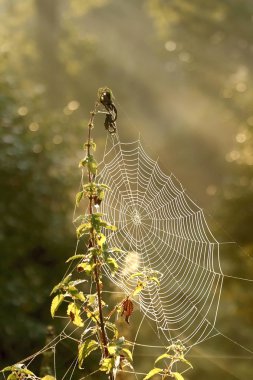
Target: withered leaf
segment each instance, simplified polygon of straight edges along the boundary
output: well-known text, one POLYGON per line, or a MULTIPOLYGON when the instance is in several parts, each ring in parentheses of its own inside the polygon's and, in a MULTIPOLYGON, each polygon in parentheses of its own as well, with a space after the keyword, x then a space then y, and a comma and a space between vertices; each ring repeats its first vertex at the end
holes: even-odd
POLYGON ((133 312, 134 306, 133 307, 133 302, 127 297, 122 303, 122 311, 121 316, 125 315, 125 320, 129 325, 129 319, 133 312))

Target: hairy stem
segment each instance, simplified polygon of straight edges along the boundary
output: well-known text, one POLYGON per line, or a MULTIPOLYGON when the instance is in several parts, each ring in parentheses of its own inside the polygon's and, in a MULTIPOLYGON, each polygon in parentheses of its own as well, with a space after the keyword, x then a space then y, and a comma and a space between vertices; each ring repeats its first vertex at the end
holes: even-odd
MULTIPOLYGON (((102 305, 101 287, 100 276, 100 267, 98 258, 95 253, 94 258, 95 268, 94 273, 98 303, 99 315, 99 323, 100 333, 99 335, 101 343, 103 355, 105 358, 109 356, 108 347, 107 349, 108 340, 106 332, 103 312, 102 305)), ((87 155, 90 156, 91 140, 91 130, 94 126, 94 118, 96 113, 96 109, 97 105, 95 105, 95 109, 91 113, 90 119, 88 125, 88 134, 87 151, 87 155)), ((95 228, 91 227, 90 234, 90 238, 91 246, 94 247, 95 245, 94 233, 94 229, 95 228)), ((93 211, 92 203, 93 199, 91 195, 89 198, 89 215, 92 217, 93 211)), ((93 176, 89 169, 88 174, 89 184, 93 180, 95 176, 93 176)), ((110 380, 114 380, 113 374, 110 372, 109 377, 110 380)))

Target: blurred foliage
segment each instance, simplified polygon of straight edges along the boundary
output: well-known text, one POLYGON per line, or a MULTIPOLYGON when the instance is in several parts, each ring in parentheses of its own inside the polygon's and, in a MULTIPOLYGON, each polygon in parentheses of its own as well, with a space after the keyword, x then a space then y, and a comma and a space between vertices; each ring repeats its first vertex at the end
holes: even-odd
POLYGON ((250 117, 245 124, 240 125, 238 132, 235 137, 236 142, 233 149, 227 153, 226 158, 229 162, 231 167, 228 169, 229 173, 224 184, 224 202, 222 210, 222 214, 229 231, 240 244, 244 246, 249 256, 253 259, 253 244, 251 230, 252 232, 253 218, 253 117, 250 117), (229 223, 230 219, 234 222, 229 223))
POLYGON ((48 319, 48 295, 51 285, 54 281, 48 268, 62 268, 62 258, 73 245, 67 214, 70 204, 68 193, 71 183, 61 168, 64 161, 63 151, 59 152, 54 151, 60 139, 60 135, 55 134, 52 127, 54 123, 60 128, 63 122, 52 115, 40 120, 41 105, 38 96, 27 98, 18 87, 14 77, 5 72, 2 66, 1 72, 0 93, 1 143, 0 167, 1 179, 1 240, 2 263, 0 277, 1 291, 1 306, 0 317, 2 326, 1 333, 1 356, 3 360, 12 357, 17 358, 21 352, 27 352, 44 333, 45 323, 48 319), (20 340, 20 336, 27 337, 20 340))
POLYGON ((73 194, 79 183, 78 172, 73 176, 73 168, 79 160, 80 150, 85 125, 81 120, 80 104, 77 98, 85 97, 89 91, 92 102, 97 94, 86 86, 79 87, 78 80, 81 69, 85 71, 95 57, 93 53, 93 43, 88 36, 77 43, 75 32, 68 21, 61 27, 59 19, 59 1, 29 1, 23 4, 13 1, 8 2, 2 1, 0 5, 2 9, 0 34, 1 48, 0 69, 1 73, 0 90, 1 145, 0 158, 1 186, 1 233, 0 237, 3 262, 0 273, 1 301, 0 321, 2 326, 1 333, 1 364, 17 361, 43 345, 45 338, 45 325, 52 322, 48 312, 50 306, 49 294, 54 283, 64 272, 64 258, 74 251, 75 234, 72 228, 71 220, 73 204, 73 194), (79 71, 70 69, 80 62, 82 66, 79 71), (67 62, 63 59, 66 55, 70 58, 67 62))
MULTIPOLYGON (((251 65, 253 54, 252 36, 253 26, 253 2, 214 1, 205 3, 205 8, 201 1, 189 2, 184 0, 167 2, 162 0, 149 0, 146 5, 155 25, 159 38, 164 44, 163 60, 167 60, 167 69, 173 82, 185 81, 190 88, 202 93, 210 102, 210 111, 215 103, 219 105, 219 127, 213 125, 213 132, 220 138, 227 150, 224 154, 223 162, 219 159, 213 173, 208 170, 206 175, 214 181, 205 188, 208 195, 215 198, 214 207, 216 211, 215 216, 222 228, 213 223, 213 228, 222 239, 239 243, 239 245, 228 244, 221 247, 221 256, 224 272, 233 276, 245 278, 253 278, 253 241, 252 236, 253 212, 253 144, 252 83, 253 79, 251 65), (222 123, 229 121, 233 139, 229 147, 224 140, 222 123), (215 183, 220 182, 219 191, 215 183)), ((253 315, 250 307, 253 301, 251 283, 225 277, 218 327, 226 334, 252 350, 252 331, 253 315), (238 332, 238 325, 242 328, 238 332)), ((216 372, 219 365, 224 371, 223 378, 229 379, 234 376, 241 379, 252 374, 252 364, 238 358, 232 364, 227 360, 216 360, 212 373, 219 376, 220 371, 216 372)), ((238 355, 236 345, 232 346, 228 342, 222 343, 226 351, 238 355)), ((207 376, 201 368, 196 368, 195 376, 207 376)), ((219 156, 219 149, 210 153, 216 160, 219 156)), ((206 143, 206 137, 201 136, 198 142, 206 143)), ((208 159, 207 149, 202 157, 208 159)), ((203 147, 210 149, 210 143, 203 147)), ((189 152, 185 150, 184 160, 189 152)), ((179 138, 183 142, 182 133, 179 138)))
MULTIPOLYGON (((162 163, 166 162, 197 200, 211 212, 222 228, 211 222, 221 239, 236 241, 241 246, 221 245, 221 256, 224 272, 237 276, 253 278, 252 255, 253 155, 252 150, 253 128, 252 100, 253 96, 252 55, 253 3, 249 0, 239 2, 211 0, 206 2, 181 0, 144 0, 138 1, 92 0, 28 0, 24 2, 12 0, 0 0, 0 109, 1 131, 0 169, 1 175, 1 241, 2 263, 0 271, 1 297, 1 363, 15 362, 43 345, 45 325, 49 323, 49 294, 52 285, 63 273, 63 261, 73 250, 75 237, 71 223, 73 196, 77 189, 79 181, 76 164, 82 156, 81 149, 85 134, 83 127, 96 95, 97 87, 111 86, 118 101, 121 139, 134 139, 139 129, 154 156, 159 152, 162 163)), ((226 279, 222 296, 218 324, 230 337, 252 349, 252 288, 250 283, 226 279)), ((191 378, 197 377, 231 379, 252 373, 251 361, 236 359, 199 360, 203 350, 196 350, 197 358, 193 360, 195 370, 191 378)), ((206 346, 215 356, 222 345, 210 340, 206 346)), ((100 150, 106 136, 95 131, 100 150)), ((233 355, 244 355, 244 351, 236 351, 227 344, 225 348, 233 355)), ((168 173, 167 165, 163 164, 164 171, 168 173)))
MULTIPOLYGON (((233 143, 233 138, 242 126, 247 127, 247 122, 252 116, 252 80, 251 64, 253 57, 252 32, 253 28, 253 5, 251 1, 234 2, 230 1, 207 1, 203 7, 203 2, 197 0, 190 3, 185 0, 176 1, 148 0, 146 4, 146 8, 154 22, 155 27, 163 48, 158 50, 170 81, 170 86, 171 102, 175 103, 177 115, 182 113, 180 124, 184 121, 185 127, 175 125, 179 131, 172 127, 173 139, 191 147, 178 151, 182 169, 188 153, 191 161, 195 155, 196 144, 204 161, 202 175, 208 196, 217 191, 217 185, 221 185, 226 170, 224 157, 233 143), (205 164, 212 155, 209 171, 205 171, 205 164), (216 190, 210 181, 210 173, 216 190), (215 144, 210 145, 210 138, 215 144)), ((195 159, 191 166, 193 170, 198 170, 199 164, 195 159)), ((192 189, 202 198, 193 184, 192 189)), ((227 155, 226 160, 230 161, 227 155)))

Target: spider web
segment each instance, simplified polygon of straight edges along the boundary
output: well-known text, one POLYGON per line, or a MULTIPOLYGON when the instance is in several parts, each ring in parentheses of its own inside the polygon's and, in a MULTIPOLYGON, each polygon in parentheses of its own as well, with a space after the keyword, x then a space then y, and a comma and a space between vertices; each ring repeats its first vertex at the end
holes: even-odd
MULTIPOLYGON (((141 314, 135 311, 135 323, 131 324, 131 332, 125 331, 126 341, 135 352, 134 357, 139 359, 142 357, 141 350, 145 347, 145 356, 157 357, 168 346, 168 342, 173 343, 178 339, 189 349, 204 341, 219 336, 251 354, 248 358, 252 359, 253 352, 217 329, 215 325, 219 307, 223 281, 225 277, 249 282, 253 280, 223 274, 220 263, 218 242, 209 230, 203 211, 187 195, 182 185, 173 174, 166 176, 156 161, 147 156, 140 139, 130 143, 121 143, 117 134, 107 141, 103 159, 100 165, 96 182, 106 183, 110 188, 98 211, 106 214, 106 220, 118 227, 117 231, 108 233, 107 240, 110 246, 116 246, 123 249, 123 253, 114 256, 120 268, 113 277, 108 269, 105 274, 120 290, 103 290, 103 295, 120 301, 135 289, 137 279, 130 276, 136 272, 153 273, 159 278, 159 285, 151 281, 134 300, 140 307, 141 314), (145 324, 145 334, 154 335, 153 345, 143 343, 142 329, 145 324), (153 328, 154 322, 157 330, 153 328)), ((97 378, 99 369, 82 372, 78 369, 77 346, 80 342, 80 332, 90 328, 90 319, 84 319, 83 329, 72 327, 68 317, 55 316, 61 320, 64 326, 60 333, 55 335, 43 348, 18 363, 25 363, 29 367, 41 362, 41 358, 50 356, 52 373, 57 380, 81 380, 97 378), (74 346, 69 346, 67 342, 72 342, 74 346)), ((125 378, 138 380, 143 378, 147 369, 140 365, 143 360, 134 360, 134 369, 129 371, 124 369, 118 371, 125 373, 125 378)), ((80 241, 78 239, 74 254, 78 253, 80 241)), ((72 271, 71 264, 65 273, 64 278, 72 271)), ((83 171, 80 186, 82 190, 84 179, 83 171)), ((74 208, 73 222, 76 215, 76 207, 74 208)), ((240 356, 233 356, 232 359, 240 359, 240 356)), ((5 380, 7 377, 3 372, 2 376, 5 380)), ((211 355, 211 359, 220 357, 211 355)), ((86 335, 86 340, 91 336, 86 335)), ((230 372, 229 367, 225 371, 230 372)))
POLYGON ((109 233, 107 238, 110 246, 122 247, 126 252, 120 255, 115 253, 115 258, 119 266, 118 272, 113 276, 107 270, 107 276, 127 295, 131 293, 136 285, 136 278, 131 276, 137 272, 154 273, 158 276, 160 284, 151 281, 140 294, 137 301, 142 312, 150 319, 156 322, 158 331, 162 332, 168 341, 172 342, 178 339, 186 345, 191 346, 208 338, 213 331, 218 311, 223 279, 219 256, 219 244, 210 231, 202 210, 189 198, 181 184, 172 173, 169 177, 163 173, 158 164, 146 154, 140 139, 131 143, 122 143, 116 135, 112 140, 112 148, 107 148, 100 166, 98 181, 107 184, 111 189, 102 203, 100 209, 106 216, 107 220, 118 227, 117 232, 109 233))

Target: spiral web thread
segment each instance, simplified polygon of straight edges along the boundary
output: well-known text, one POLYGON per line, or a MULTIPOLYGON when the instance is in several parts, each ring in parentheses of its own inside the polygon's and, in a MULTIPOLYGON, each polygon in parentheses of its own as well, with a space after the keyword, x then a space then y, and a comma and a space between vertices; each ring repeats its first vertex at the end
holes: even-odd
POLYGON ((181 184, 172 173, 169 177, 163 173, 157 162, 150 158, 146 153, 139 139, 131 143, 123 143, 119 141, 118 136, 113 136, 112 148, 107 148, 99 168, 98 182, 107 184, 110 189, 101 205, 100 211, 105 214, 108 221, 118 227, 117 231, 113 233, 108 233, 108 245, 120 247, 126 252, 114 255, 120 268, 113 277, 107 270, 107 276, 127 295, 131 294, 136 285, 136 277, 131 277, 135 272, 154 273, 158 276, 160 285, 150 281, 136 300, 145 316, 156 322, 158 332, 162 333, 169 342, 173 342, 178 339, 189 347, 207 339, 213 333, 219 305, 223 279, 219 256, 219 244, 212 234, 209 229, 202 210, 193 202, 185 192, 181 184))

